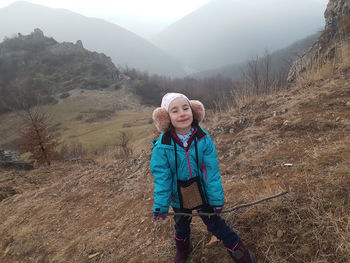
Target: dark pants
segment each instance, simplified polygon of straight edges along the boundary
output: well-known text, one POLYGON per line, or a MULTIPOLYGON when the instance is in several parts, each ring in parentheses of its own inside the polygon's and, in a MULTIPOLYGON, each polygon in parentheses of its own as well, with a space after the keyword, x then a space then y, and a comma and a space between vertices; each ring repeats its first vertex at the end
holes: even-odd
MULTIPOLYGON (((232 249, 235 244, 240 241, 240 237, 232 230, 230 226, 228 226, 224 219, 219 216, 213 215, 215 216, 200 216, 202 220, 205 224, 209 232, 210 232, 220 240, 221 240, 226 248, 232 249)), ((190 224, 193 217, 183 216, 174 216, 175 226, 175 234, 177 238, 182 239, 186 238, 190 236, 190 224)), ((200 212, 209 213, 213 213, 213 209, 210 207, 200 209, 200 212)), ((182 212, 191 213, 190 210, 184 211, 177 208, 173 208, 174 212, 182 212)))

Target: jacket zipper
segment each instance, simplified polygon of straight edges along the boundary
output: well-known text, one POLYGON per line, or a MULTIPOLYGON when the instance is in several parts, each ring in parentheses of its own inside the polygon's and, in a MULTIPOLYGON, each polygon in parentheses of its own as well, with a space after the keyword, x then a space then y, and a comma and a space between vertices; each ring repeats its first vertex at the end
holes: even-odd
POLYGON ((189 157, 188 151, 186 151, 186 154, 189 168, 191 178, 191 180, 193 176, 192 175, 192 171, 189 157))

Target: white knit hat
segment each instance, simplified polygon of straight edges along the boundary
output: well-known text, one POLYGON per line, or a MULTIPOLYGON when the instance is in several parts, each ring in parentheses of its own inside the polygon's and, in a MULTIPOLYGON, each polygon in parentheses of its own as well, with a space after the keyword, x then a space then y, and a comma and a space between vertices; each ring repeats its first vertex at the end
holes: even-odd
POLYGON ((189 103, 191 106, 191 103, 189 99, 184 95, 180 93, 168 93, 163 96, 161 104, 161 108, 164 108, 168 113, 169 106, 172 101, 177 98, 182 98, 186 99, 189 103))

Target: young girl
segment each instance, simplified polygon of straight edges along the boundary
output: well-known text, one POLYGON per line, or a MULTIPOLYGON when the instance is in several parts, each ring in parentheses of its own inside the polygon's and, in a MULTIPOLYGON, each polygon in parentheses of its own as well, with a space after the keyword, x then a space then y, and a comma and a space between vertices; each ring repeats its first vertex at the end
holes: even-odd
MULTIPOLYGON (((151 159, 151 170, 154 177, 154 202, 153 211, 155 220, 163 220, 167 218, 164 214, 168 213, 169 206, 171 205, 175 213, 180 212, 191 213, 193 209, 206 213, 216 212, 216 216, 200 216, 211 233, 221 240, 236 263, 244 263, 257 262, 255 255, 246 249, 240 238, 220 216, 224 202, 224 196, 215 147, 209 135, 198 123, 204 119, 204 107, 201 102, 190 100, 184 95, 179 93, 167 93, 162 100, 161 107, 156 109, 153 113, 153 119, 157 128, 161 133, 158 139, 153 141, 154 148, 151 159)), ((190 241, 190 230, 191 216, 174 216, 175 226, 175 239, 177 250, 174 263, 184 263, 188 257, 192 249, 190 241)))

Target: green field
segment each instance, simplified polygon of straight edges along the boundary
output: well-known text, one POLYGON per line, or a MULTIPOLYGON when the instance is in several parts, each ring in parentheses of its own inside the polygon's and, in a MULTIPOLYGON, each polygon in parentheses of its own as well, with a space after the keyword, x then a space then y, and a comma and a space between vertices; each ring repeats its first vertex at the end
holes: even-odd
MULTIPOLYGON (((111 146, 115 145, 119 142, 120 132, 124 132, 131 137, 131 141, 134 142, 147 137, 152 133, 152 123, 151 118, 152 108, 141 106, 138 101, 125 91, 105 91, 91 90, 89 91, 80 91, 72 92, 72 95, 66 99, 60 100, 58 104, 44 106, 40 108, 50 116, 50 123, 53 127, 52 129, 59 137, 63 141, 68 144, 75 142, 81 143, 84 147, 90 151, 103 149, 106 146, 111 146)), ((0 145, 7 146, 11 145, 18 137, 22 124, 22 119, 18 113, 0 115, 0 145)))

